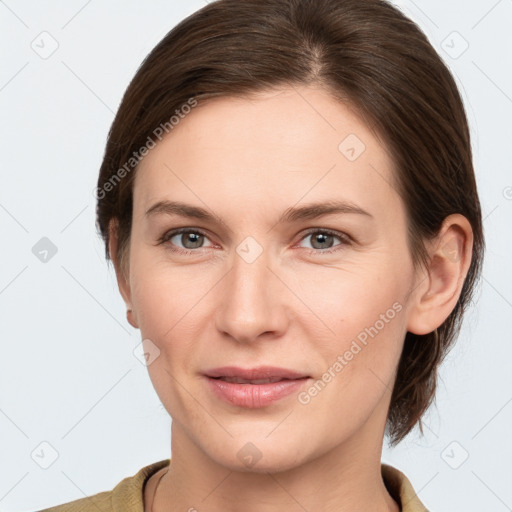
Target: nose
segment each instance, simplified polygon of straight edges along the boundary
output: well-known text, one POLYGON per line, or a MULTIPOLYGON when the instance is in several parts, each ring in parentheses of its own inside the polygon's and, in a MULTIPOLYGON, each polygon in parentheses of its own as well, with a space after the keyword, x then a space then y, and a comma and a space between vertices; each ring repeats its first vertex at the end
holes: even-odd
POLYGON ((287 304, 292 303, 290 293, 272 268, 269 259, 264 251, 255 261, 246 260, 238 254, 234 254, 232 267, 222 281, 218 294, 218 306, 216 312, 216 326, 219 332, 241 343, 251 342, 264 338, 276 338, 282 336, 286 332, 290 318, 287 304))

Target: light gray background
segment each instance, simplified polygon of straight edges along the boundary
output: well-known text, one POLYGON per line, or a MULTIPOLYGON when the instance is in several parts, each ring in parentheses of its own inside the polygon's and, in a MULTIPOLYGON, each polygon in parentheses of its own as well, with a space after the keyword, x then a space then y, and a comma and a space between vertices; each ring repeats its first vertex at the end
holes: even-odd
MULTIPOLYGON (((153 389, 145 367, 132 353, 140 343, 140 332, 128 325, 113 270, 104 263, 104 248, 94 228, 94 189, 108 130, 122 95, 142 59, 178 21, 204 5, 204 0, 170 1, 10 1, 0 2, 0 43, 3 49, 0 76, 1 135, 0 140, 0 226, 2 254, 0 269, 0 511, 30 512, 107 490, 145 465, 170 456, 170 420, 153 389), (45 236, 58 250, 43 263, 31 250, 45 236)), ((394 450, 384 449, 383 460, 403 470, 430 511, 512 511, 512 395, 510 319, 512 315, 511 235, 512 201, 511 145, 512 83, 512 0, 402 0, 397 4, 421 26, 455 75, 462 92, 472 130, 475 167, 485 218, 484 225, 488 250, 477 304, 469 310, 460 339, 442 367, 436 406, 427 414, 424 438, 416 431, 394 450)))

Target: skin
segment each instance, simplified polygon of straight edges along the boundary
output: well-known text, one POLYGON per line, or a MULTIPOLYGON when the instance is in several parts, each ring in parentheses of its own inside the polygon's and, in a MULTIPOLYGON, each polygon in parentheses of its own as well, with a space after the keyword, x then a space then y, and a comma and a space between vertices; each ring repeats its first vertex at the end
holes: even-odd
MULTIPOLYGON (((446 218, 437 238, 426 244, 432 261, 428 268, 414 269, 406 238, 407 212, 393 184, 393 163, 385 147, 353 111, 320 88, 287 86, 242 98, 215 98, 199 105, 143 159, 137 171, 134 189, 133 221, 127 269, 116 268, 119 289, 127 305, 129 322, 161 352, 147 367, 155 390, 172 418, 172 462, 154 494, 156 481, 166 469, 154 475, 145 487, 145 510, 154 498, 153 511, 203 510, 260 512, 317 510, 342 512, 400 510, 382 482, 380 463, 385 424, 395 375, 406 331, 425 335, 443 323, 457 302, 471 259, 472 233, 468 221, 459 214, 446 218), (267 364, 300 371, 312 377, 302 390, 307 390, 350 347, 353 340, 397 303, 402 307, 308 404, 299 403, 297 392, 264 408, 248 409, 227 404, 212 394, 201 373, 207 369, 231 364, 246 368, 267 364), (348 200, 371 214, 343 213, 279 224, 278 219, 287 208, 330 200, 348 200), (163 213, 149 218, 144 213, 159 200, 180 201, 210 210, 223 220, 215 223, 163 213), (365 145, 364 151, 352 162, 337 147, 349 134, 355 134, 365 145), (199 229, 207 235, 195 245, 186 235, 177 235, 158 245, 165 232, 182 227, 199 229), (250 235, 263 251, 249 264, 236 249, 250 235), (262 457, 250 468, 236 454, 251 442, 262 457), (308 228, 329 229, 352 237, 349 243, 334 236, 316 242, 319 233, 306 234, 308 228), (171 247, 193 251, 191 255, 171 251, 171 247)), ((111 225, 110 254, 115 262, 117 247, 115 223, 111 225)))

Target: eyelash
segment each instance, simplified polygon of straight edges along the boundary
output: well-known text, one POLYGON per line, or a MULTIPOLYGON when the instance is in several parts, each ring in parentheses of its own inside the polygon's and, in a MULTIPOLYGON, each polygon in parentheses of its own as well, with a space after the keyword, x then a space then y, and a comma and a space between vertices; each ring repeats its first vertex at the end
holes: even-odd
MULTIPOLYGON (((331 254, 340 250, 343 246, 350 245, 352 241, 351 237, 346 234, 328 229, 312 228, 306 232, 300 240, 301 241, 310 235, 318 233, 331 235, 339 239, 341 243, 330 249, 320 250, 322 249, 306 249, 309 254, 320 255, 331 254)), ((200 234, 208 239, 208 235, 200 229, 190 228, 179 228, 179 229, 168 231, 158 240, 158 245, 165 244, 170 241, 170 239, 179 234, 189 233, 200 234)), ((191 255, 198 252, 199 248, 193 250, 187 249, 183 249, 174 247, 170 244, 168 244, 168 248, 172 251, 184 255, 191 255)))

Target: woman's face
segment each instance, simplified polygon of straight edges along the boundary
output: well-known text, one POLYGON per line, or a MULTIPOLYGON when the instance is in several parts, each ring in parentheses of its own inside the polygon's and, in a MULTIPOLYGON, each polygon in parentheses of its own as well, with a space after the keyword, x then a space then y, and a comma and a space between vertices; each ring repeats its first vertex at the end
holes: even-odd
POLYGON ((396 369, 408 327, 410 291, 414 288, 416 278, 407 244, 406 211, 394 185, 392 157, 356 115, 321 89, 284 87, 246 99, 218 98, 197 106, 143 159, 136 174, 128 279, 125 290, 133 311, 133 323, 140 328, 148 356, 148 370, 156 391, 173 420, 173 439, 226 467, 262 471, 291 468, 341 447, 357 450, 380 447, 396 369), (237 373, 250 381, 272 377, 281 383, 227 382, 237 373), (222 367, 235 367, 233 375, 222 367), (174 231, 186 228, 185 234, 174 231))

